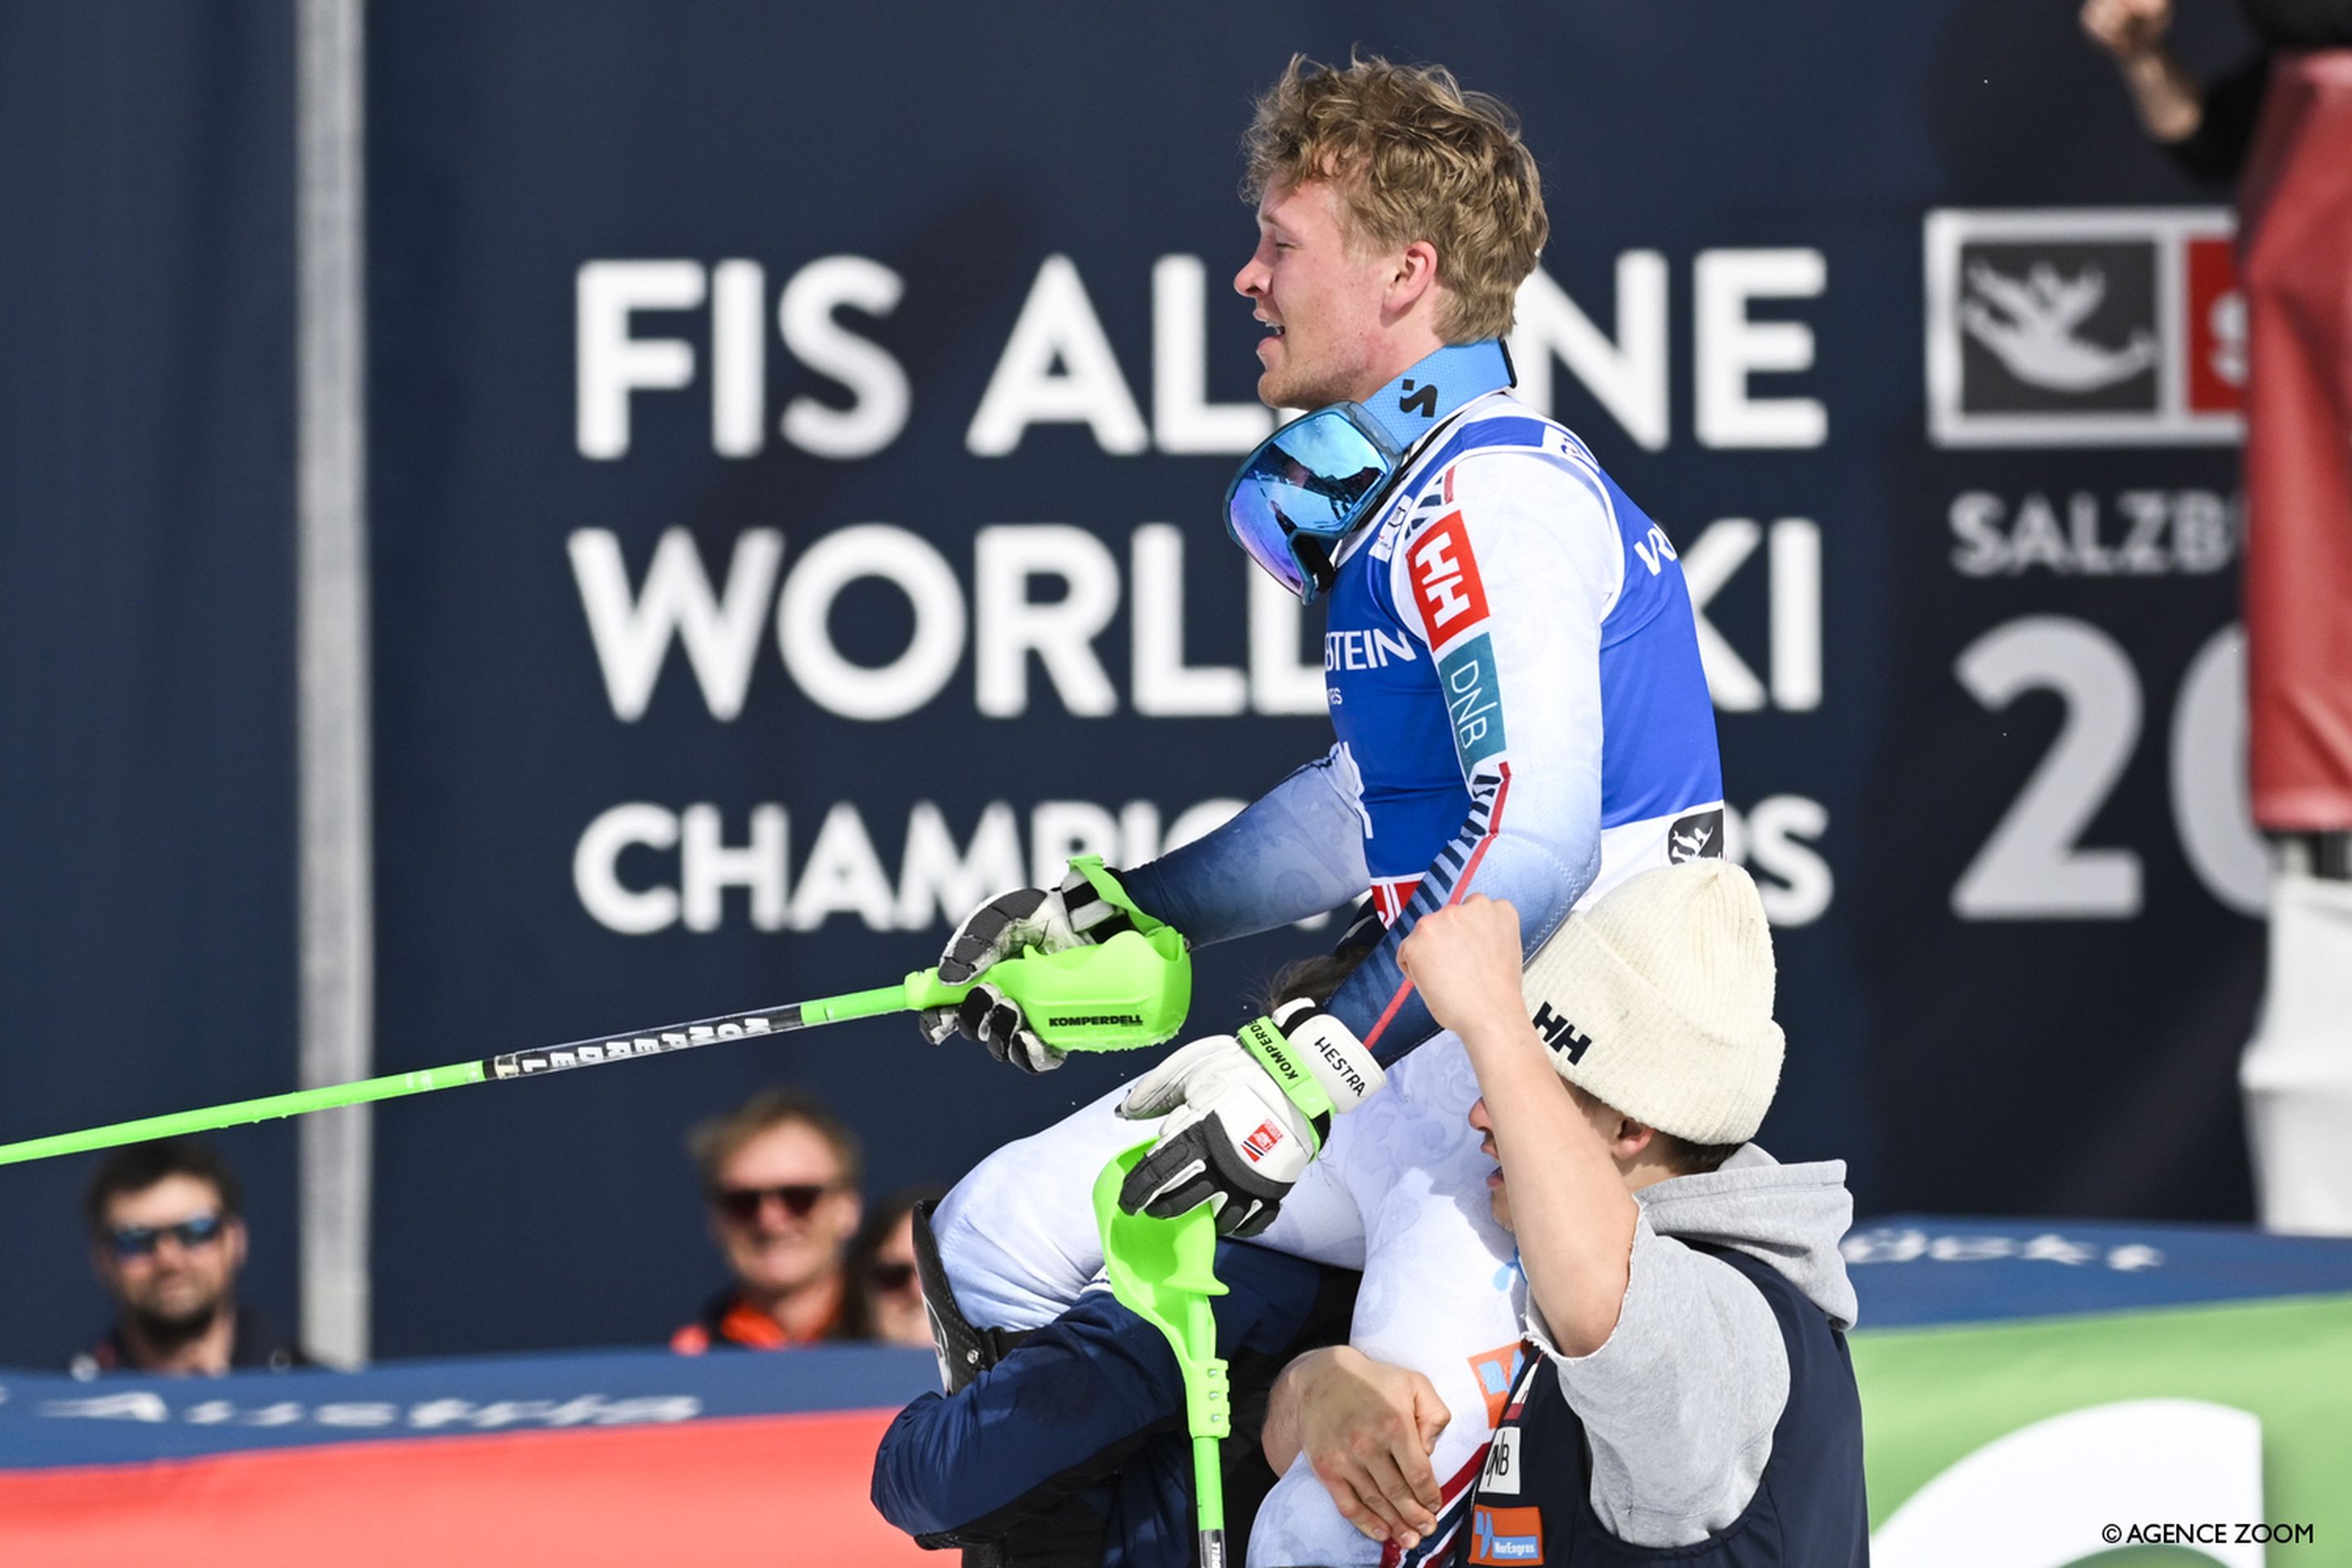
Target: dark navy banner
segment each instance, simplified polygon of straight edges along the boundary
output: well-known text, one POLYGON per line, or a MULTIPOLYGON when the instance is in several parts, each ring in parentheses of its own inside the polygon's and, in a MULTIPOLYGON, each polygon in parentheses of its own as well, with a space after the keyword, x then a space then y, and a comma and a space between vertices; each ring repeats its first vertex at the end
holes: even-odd
MULTIPOLYGON (((2117 87, 2062 7, 1994 5, 1581 7, 1433 18, 1419 7, 1256 7, 1246 25, 934 8, 883 27, 799 11, 467 5, 378 8, 369 47, 382 1067, 386 1069, 888 982, 931 959, 952 916, 1082 850, 1130 863, 1202 830, 1328 744, 1317 621, 1255 577, 1214 521, 1231 465, 1262 435, 1247 306, 1228 287, 1255 235, 1234 191, 1249 101, 1295 50, 1432 58, 1517 106, 1545 172, 1554 237, 1514 338, 1525 395, 1567 420, 1679 545, 1718 707, 1733 852, 1757 874, 1778 929, 1790 1060, 1767 1138, 1783 1155, 1846 1155, 1865 1206, 2229 1216, 2249 1205, 2232 1069, 2258 984, 2260 867, 2240 808, 2233 322, 2226 192, 2189 186, 2138 140, 2117 87)), ((656 1337, 687 1318, 716 1269, 679 1140, 691 1121, 779 1079, 832 1100, 867 1137, 877 1186, 940 1178, 1108 1087, 1129 1064, 1093 1061, 1032 1082, 887 1020, 380 1112, 376 1342, 383 1354, 656 1337)), ((1230 1023, 1255 981, 1330 934, 1299 931, 1202 953, 1198 1028, 1230 1023)))
MULTIPOLYGON (((294 535, 293 57, 291 7, 89 5, 0 7, 0 1142, 293 1088, 296 1071, 294 535)), ((89 1269, 78 1205, 92 1160, 11 1166, 0 1188, 0 1362, 60 1367, 102 1331, 107 1307, 89 1269)), ((282 1324, 295 1318, 295 1136, 282 1123, 224 1141, 248 1179, 253 1255, 245 1287, 282 1324)))
MULTIPOLYGON (((2227 190, 2191 184, 2140 139, 2116 81, 2063 7, 2021 0, 1815 3, 1754 11, 1677 3, 1486 11, 1272 4, 1217 16, 901 7, 881 20, 805 8, 425 3, 369 10, 367 162, 379 1071, 883 984, 929 963, 955 914, 1082 851, 1129 864, 1197 835, 1328 744, 1320 629, 1223 538, 1216 499, 1272 416, 1255 403, 1250 310, 1228 286, 1255 237, 1235 190, 1249 103, 1295 50, 1436 59, 1517 106, 1545 174, 1554 236, 1513 338, 1525 397, 1567 421, 1679 548, 1718 711, 1733 853, 1755 871, 1776 924, 1790 1062, 1765 1141, 1785 1156, 1845 1155, 1864 1209, 2231 1218, 2251 1207, 2234 1068, 2259 990, 2263 870, 2243 812, 2236 445, 2244 344, 2227 190)), ((0 327, 10 498, 0 536, 6 710, 6 1138, 293 1086, 291 18, 270 8, 169 20, 103 10, 5 23, 10 306, 0 327)), ((1111 1085, 1135 1064, 1097 1059, 1033 1081, 887 1019, 378 1110, 373 1340, 383 1356, 657 1340, 691 1316, 719 1275, 682 1136, 756 1086, 790 1080, 837 1104, 867 1141, 874 1193, 963 1168, 1111 1085)), ((0 1360, 58 1363, 99 1324, 71 1208, 86 1163, 10 1174, 0 1360)), ((293 1322, 292 1136, 278 1126, 224 1137, 254 1192, 254 1297, 293 1322)), ((1281 962, 1329 942, 1327 927, 1203 952, 1194 1026, 1227 1026, 1281 962)), ((2193 65, 2230 66, 2241 44, 2217 9, 2182 18, 2193 65)))

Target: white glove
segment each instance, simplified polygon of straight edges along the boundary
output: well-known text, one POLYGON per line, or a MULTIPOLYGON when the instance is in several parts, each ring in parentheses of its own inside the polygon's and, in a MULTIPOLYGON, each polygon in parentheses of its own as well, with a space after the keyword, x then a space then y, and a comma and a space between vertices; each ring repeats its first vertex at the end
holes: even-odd
POLYGON ((1248 1237, 1265 1230, 1328 1136, 1332 1113, 1349 1110, 1385 1082, 1385 1072, 1344 1025, 1303 1000, 1284 1005, 1276 1017, 1255 1019, 1235 1036, 1211 1037, 1186 1045, 1135 1083, 1117 1110, 1126 1120, 1166 1117, 1159 1140, 1123 1184, 1118 1202, 1125 1211, 1172 1218, 1206 1201, 1213 1205, 1218 1233, 1248 1237))
MULTIPOLYGON (((937 969, 942 983, 964 985, 994 963, 1032 947, 1047 953, 1097 942, 1131 923, 1125 911, 1104 898, 1085 875, 1074 868, 1055 889, 1024 889, 1000 895, 971 912, 955 930, 942 952, 937 969)), ((982 1043, 993 1058, 1034 1074, 1062 1066, 1066 1055, 1049 1047, 1028 1026, 1018 1004, 991 984, 976 984, 958 1006, 928 1010, 917 1015, 925 1041, 937 1046, 961 1031, 982 1043)))

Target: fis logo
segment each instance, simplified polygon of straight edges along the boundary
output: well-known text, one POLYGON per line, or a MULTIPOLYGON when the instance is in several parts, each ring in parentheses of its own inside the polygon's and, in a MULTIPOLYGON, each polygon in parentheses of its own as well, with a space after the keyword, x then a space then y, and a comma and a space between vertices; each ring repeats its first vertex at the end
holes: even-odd
POLYGON ((1570 1065, 1578 1065, 1592 1043, 1590 1037, 1578 1031, 1570 1020, 1553 1013, 1549 1002, 1541 1003, 1532 1020, 1533 1026, 1552 1050, 1565 1057, 1570 1065))
POLYGON ((1243 1140, 1243 1149, 1252 1163, 1260 1163, 1269 1156, 1283 1140, 1285 1134, 1276 1123, 1270 1120, 1264 1121, 1243 1140))
POLYGON ((1460 511, 1453 512, 1427 530, 1408 549, 1410 574, 1430 647, 1439 649, 1450 639, 1483 624, 1489 615, 1482 581, 1460 511))
POLYGON ((1717 807, 1686 816, 1674 822, 1668 829, 1666 858, 1669 864, 1678 865, 1703 858, 1718 858, 1722 857, 1724 816, 1722 808, 1717 807))
POLYGON ((1927 373, 1930 433, 1937 445, 1947 447, 2221 443, 2239 439, 2245 374, 2245 308, 2235 270, 2231 215, 2220 208, 2088 209, 2025 211, 1948 209, 1929 213, 1925 233, 1928 310, 1927 373))

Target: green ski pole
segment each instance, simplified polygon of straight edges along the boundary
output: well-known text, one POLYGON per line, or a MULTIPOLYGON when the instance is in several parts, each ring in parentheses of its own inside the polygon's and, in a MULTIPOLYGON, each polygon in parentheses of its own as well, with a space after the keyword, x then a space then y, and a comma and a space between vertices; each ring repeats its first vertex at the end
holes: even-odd
MULTIPOLYGON (((0 1165, 229 1127, 493 1080, 530 1079, 588 1066, 674 1053, 723 1041, 772 1036, 851 1019, 953 1005, 971 988, 940 983, 935 969, 911 973, 899 984, 624 1034, 604 1036, 449 1065, 206 1107, 0 1145, 0 1165)), ((1181 938, 1170 927, 1148 934, 1126 931, 1098 944, 1005 960, 985 972, 984 980, 1020 1004, 1033 1028, 1057 1050, 1108 1050, 1160 1044, 1179 1032, 1190 1005, 1190 961, 1181 938)))
POLYGON ((1192 1440, 1196 1492, 1199 1568, 1226 1568, 1220 1443, 1231 1434, 1228 1364, 1216 1355, 1216 1330, 1211 1298, 1227 1292, 1214 1274, 1214 1213, 1204 1204, 1170 1220, 1127 1214, 1118 1205, 1123 1181, 1153 1145, 1148 1141, 1113 1158, 1096 1180, 1092 1197, 1103 1240, 1108 1281, 1117 1299, 1160 1330, 1175 1352, 1184 1382, 1188 1435, 1192 1440))

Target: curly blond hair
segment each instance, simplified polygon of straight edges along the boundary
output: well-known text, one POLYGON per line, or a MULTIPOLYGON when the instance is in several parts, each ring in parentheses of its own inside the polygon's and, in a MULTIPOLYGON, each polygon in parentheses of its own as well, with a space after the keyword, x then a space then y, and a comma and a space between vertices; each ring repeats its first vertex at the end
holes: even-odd
POLYGON ((1384 248, 1427 239, 1438 253, 1438 279, 1449 294, 1436 329, 1449 343, 1500 337, 1510 331, 1517 286, 1533 271, 1549 232, 1536 162, 1521 140, 1516 113, 1491 94, 1465 91, 1444 67, 1399 66, 1379 57, 1352 56, 1344 69, 1325 66, 1299 55, 1258 101, 1244 143, 1248 160, 1243 195, 1255 205, 1271 186, 1333 180, 1360 238, 1384 248))

